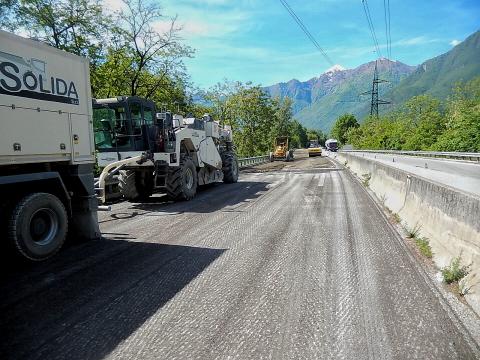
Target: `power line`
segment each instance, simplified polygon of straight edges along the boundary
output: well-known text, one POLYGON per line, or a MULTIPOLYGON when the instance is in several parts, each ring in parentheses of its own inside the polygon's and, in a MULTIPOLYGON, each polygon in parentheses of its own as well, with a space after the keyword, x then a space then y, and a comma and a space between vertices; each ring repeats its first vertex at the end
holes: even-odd
POLYGON ((375 50, 378 56, 382 57, 380 50, 378 41, 376 36, 373 22, 370 13, 368 5, 367 0, 362 0, 362 2, 365 14, 367 21, 372 37, 374 44, 375 50))
POLYGON ((391 28, 390 23, 391 25, 390 8, 390 0, 383 0, 384 9, 385 27, 386 44, 387 48, 387 56, 390 60, 392 59, 391 50, 391 28))
POLYGON ((394 71, 393 70, 392 56, 391 43, 392 45, 391 32, 391 25, 390 4, 390 0, 383 0, 384 9, 385 27, 385 31, 387 51, 387 56, 391 61, 387 62, 388 66, 389 79, 390 81, 387 87, 388 92, 392 98, 390 100, 392 105, 393 101, 393 96, 392 92, 393 86, 394 71))
POLYGON ((321 53, 329 64, 334 67, 334 64, 322 47, 320 46, 313 36, 306 27, 302 21, 296 14, 287 2, 286 0, 279 0, 292 17, 299 26, 301 29, 314 45, 321 53))

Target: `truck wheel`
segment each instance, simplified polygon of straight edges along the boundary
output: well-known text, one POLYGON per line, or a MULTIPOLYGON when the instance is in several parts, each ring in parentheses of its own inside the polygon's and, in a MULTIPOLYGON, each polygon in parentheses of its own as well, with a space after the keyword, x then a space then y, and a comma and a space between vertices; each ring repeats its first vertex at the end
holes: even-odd
POLYGON ((63 203, 54 195, 47 193, 34 193, 26 196, 17 203, 10 216, 8 230, 8 237, 22 256, 30 260, 37 261, 44 260, 54 255, 62 246, 66 237, 68 226, 68 217, 63 203))
POLYGON ((143 175, 132 170, 121 170, 119 173, 119 189, 121 193, 126 199, 130 201, 134 201, 148 198, 152 194, 153 188, 153 178, 147 174, 145 174, 145 177, 140 176, 143 175))
POLYGON ((237 158, 235 154, 231 152, 226 152, 222 154, 222 171, 224 176, 222 180, 226 183, 237 183, 239 174, 238 166, 238 162, 237 158))
POLYGON ((137 172, 135 179, 137 191, 139 195, 139 199, 146 199, 150 197, 152 195, 154 186, 154 182, 153 173, 148 171, 143 171, 141 172, 137 172))
POLYGON ((197 169, 191 158, 187 157, 183 157, 180 161, 180 167, 170 167, 167 179, 166 188, 167 195, 173 200, 191 200, 196 194, 198 183, 197 169))

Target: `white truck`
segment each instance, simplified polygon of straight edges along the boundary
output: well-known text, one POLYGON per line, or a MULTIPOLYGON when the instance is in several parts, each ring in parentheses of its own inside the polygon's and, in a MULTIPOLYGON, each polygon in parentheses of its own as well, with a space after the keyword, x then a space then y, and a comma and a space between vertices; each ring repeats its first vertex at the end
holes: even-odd
POLYGON ((97 199, 95 195, 93 170, 95 154, 88 60, 34 41, 0 31, 0 207, 1 235, 20 255, 31 260, 43 260, 55 254, 62 246, 69 231, 77 236, 90 239, 100 237, 97 216, 97 199))

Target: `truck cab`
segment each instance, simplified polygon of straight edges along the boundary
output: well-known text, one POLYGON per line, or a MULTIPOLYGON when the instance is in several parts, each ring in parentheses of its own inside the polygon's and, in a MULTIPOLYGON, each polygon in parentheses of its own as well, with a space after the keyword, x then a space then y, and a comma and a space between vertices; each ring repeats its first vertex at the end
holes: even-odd
POLYGON ((93 121, 96 149, 99 153, 99 165, 104 166, 113 160, 111 159, 119 160, 119 153, 134 153, 143 152, 148 150, 154 152, 163 151, 163 143, 161 133, 165 128, 163 123, 159 127, 159 123, 156 119, 156 108, 154 102, 137 96, 121 96, 121 97, 93 100, 93 121))

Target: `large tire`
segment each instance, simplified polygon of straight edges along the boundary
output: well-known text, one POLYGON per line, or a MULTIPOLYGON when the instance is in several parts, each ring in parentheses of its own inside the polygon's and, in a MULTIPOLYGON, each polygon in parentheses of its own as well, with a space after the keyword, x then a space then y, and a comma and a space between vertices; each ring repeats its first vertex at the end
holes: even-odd
POLYGON ((232 152, 226 152, 222 154, 222 163, 223 181, 226 183, 236 183, 238 180, 239 172, 238 161, 236 155, 232 152))
POLYGON ((144 178, 141 177, 142 173, 131 170, 121 170, 119 173, 119 189, 121 193, 127 200, 132 201, 140 200, 145 199, 152 195, 153 187, 153 178, 147 174, 145 174, 144 178))
POLYGON ((17 203, 12 212, 9 220, 8 231, 8 237, 19 253, 25 258, 34 261, 39 261, 44 260, 54 255, 62 246, 65 241, 68 228, 68 218, 67 213, 63 204, 56 196, 48 193, 34 193, 26 196, 17 203))
POLYGON ((169 198, 173 200, 190 200, 195 196, 198 184, 198 176, 196 167, 191 158, 182 156, 179 167, 169 167, 169 170, 166 183, 166 191, 169 198))

